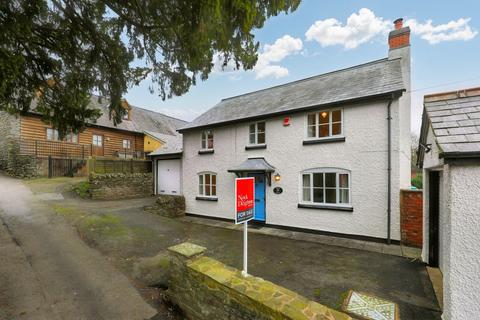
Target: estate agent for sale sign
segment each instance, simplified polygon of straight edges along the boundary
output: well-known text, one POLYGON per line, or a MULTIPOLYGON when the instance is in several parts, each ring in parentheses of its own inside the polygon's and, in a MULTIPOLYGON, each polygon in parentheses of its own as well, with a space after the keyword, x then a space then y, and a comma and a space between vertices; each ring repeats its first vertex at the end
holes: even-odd
POLYGON ((236 225, 254 219, 254 213, 255 195, 254 188, 255 178, 250 177, 248 178, 236 178, 236 190, 235 194, 236 198, 236 214, 235 219, 236 225))
POLYGON ((255 178, 251 177, 246 178, 236 178, 235 183, 235 223, 238 224, 243 223, 244 227, 244 231, 243 264, 243 268, 242 273, 244 277, 248 276, 248 270, 247 272, 248 262, 248 221, 254 219, 255 199, 255 178))

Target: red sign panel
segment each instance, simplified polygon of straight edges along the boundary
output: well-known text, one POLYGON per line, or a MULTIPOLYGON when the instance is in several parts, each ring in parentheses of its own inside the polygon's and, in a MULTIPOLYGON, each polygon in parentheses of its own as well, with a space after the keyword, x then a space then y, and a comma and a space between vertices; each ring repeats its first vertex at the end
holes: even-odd
POLYGON ((236 207, 236 211, 235 220, 236 224, 242 223, 254 219, 255 191, 255 178, 250 177, 248 178, 236 178, 235 183, 235 195, 236 199, 235 201, 236 207))

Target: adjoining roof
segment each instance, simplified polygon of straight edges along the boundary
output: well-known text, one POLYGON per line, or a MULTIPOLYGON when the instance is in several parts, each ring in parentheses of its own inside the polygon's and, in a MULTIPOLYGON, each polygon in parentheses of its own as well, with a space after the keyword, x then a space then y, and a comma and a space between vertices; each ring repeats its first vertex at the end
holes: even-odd
POLYGON ((98 96, 92 96, 90 106, 101 110, 102 114, 97 120, 96 122, 87 122, 90 124, 106 127, 142 133, 145 131, 157 132, 169 135, 175 135, 177 129, 187 124, 188 122, 175 118, 159 113, 141 108, 130 105, 130 120, 124 120, 119 125, 115 126, 109 116, 109 108, 108 110, 109 101, 103 98, 100 101, 98 96))
POLYGON ((177 154, 182 153, 183 146, 183 142, 182 135, 177 133, 174 135, 164 134, 156 132, 146 131, 144 133, 164 142, 164 145, 158 148, 152 152, 147 155, 151 156, 155 156, 173 154, 177 154))
MULTIPOLYGON (((142 133, 145 131, 149 131, 172 135, 176 135, 179 128, 186 125, 189 122, 152 111, 130 105, 126 102, 121 102, 128 104, 130 112, 130 120, 124 120, 119 124, 115 126, 112 119, 109 118, 109 100, 92 94, 88 108, 101 110, 102 115, 95 121, 87 120, 87 124, 100 126, 110 128, 142 133)), ((39 114, 36 110, 37 100, 33 100, 31 105, 30 112, 34 114, 39 114)))
POLYGON ((270 172, 270 173, 275 171, 275 167, 274 167, 267 162, 263 157, 258 157, 260 158, 249 158, 239 165, 231 169, 228 169, 228 172, 238 173, 245 172, 270 172))
POLYGON ((195 128, 210 126, 277 114, 286 113, 307 108, 376 96, 401 91, 405 89, 402 76, 400 59, 382 59, 376 61, 316 76, 274 87, 222 100, 221 102, 179 130, 180 132, 195 128))
MULTIPOLYGON (((480 157, 480 88, 473 88, 465 90, 425 96, 424 101, 424 115, 422 119, 422 127, 420 141, 425 143, 429 125, 431 125, 437 144, 441 150, 440 156, 445 158, 454 157, 480 157)), ((419 164, 423 164, 424 147, 419 147, 419 164)))

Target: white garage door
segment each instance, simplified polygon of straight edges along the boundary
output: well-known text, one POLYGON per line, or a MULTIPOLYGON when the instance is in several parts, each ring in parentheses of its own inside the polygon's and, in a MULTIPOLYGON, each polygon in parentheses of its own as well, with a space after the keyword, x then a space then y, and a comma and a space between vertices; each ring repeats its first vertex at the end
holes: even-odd
POLYGON ((180 159, 176 159, 172 160, 157 160, 157 194, 181 195, 181 185, 180 181, 181 177, 180 173, 181 169, 180 159))

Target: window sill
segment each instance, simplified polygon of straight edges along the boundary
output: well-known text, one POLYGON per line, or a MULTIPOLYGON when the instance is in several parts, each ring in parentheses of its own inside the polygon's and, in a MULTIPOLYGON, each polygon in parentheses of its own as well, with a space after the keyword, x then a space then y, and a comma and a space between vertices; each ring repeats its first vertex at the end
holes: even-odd
POLYGON ((202 201, 218 201, 218 198, 216 197, 210 197, 202 196, 198 196, 194 199, 202 201))
POLYGON ((352 212, 353 211, 353 207, 349 206, 328 205, 314 204, 305 204, 299 203, 298 208, 316 209, 323 210, 331 210, 344 211, 348 211, 352 212))
POLYGON ((313 139, 305 140, 303 141, 303 145, 319 144, 324 143, 344 142, 345 142, 346 138, 343 136, 341 137, 332 137, 317 139, 313 139))
POLYGON ((199 155, 208 154, 212 154, 214 153, 214 149, 206 149, 202 150, 199 150, 198 153, 199 155))
POLYGON ((267 145, 265 144, 258 144, 256 145, 249 145, 245 146, 245 150, 249 150, 266 149, 267 147, 267 145))

